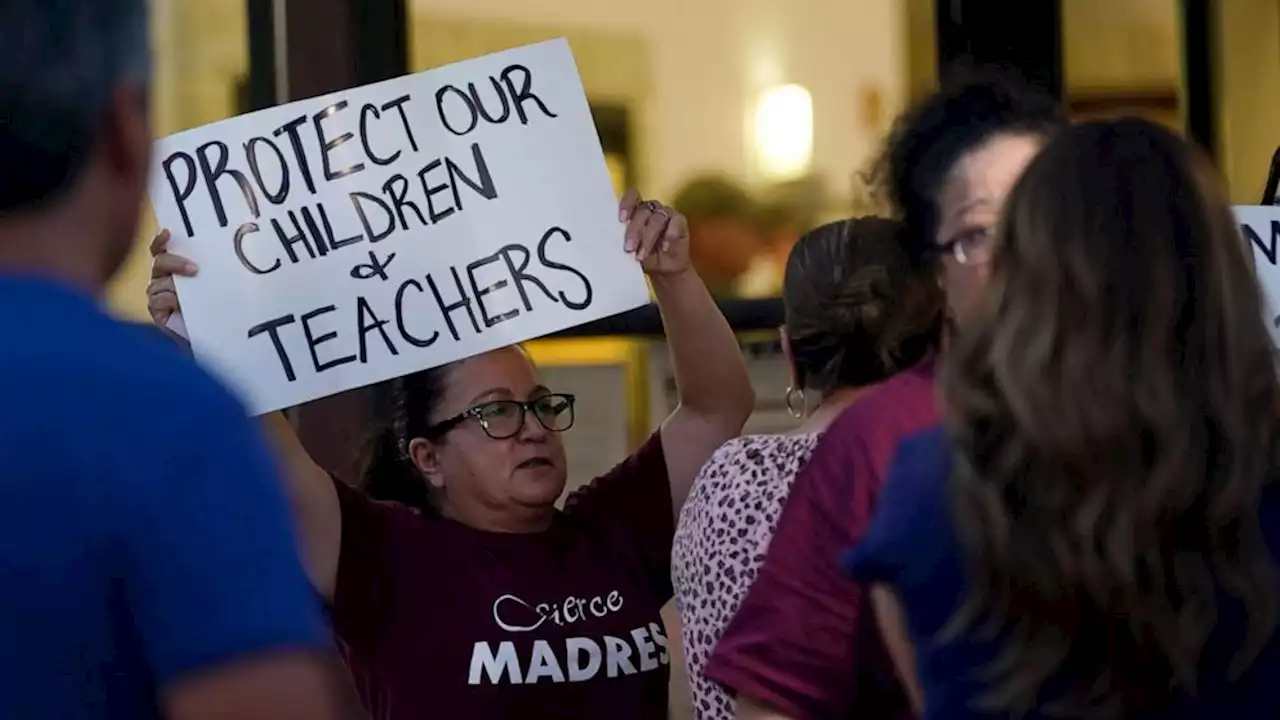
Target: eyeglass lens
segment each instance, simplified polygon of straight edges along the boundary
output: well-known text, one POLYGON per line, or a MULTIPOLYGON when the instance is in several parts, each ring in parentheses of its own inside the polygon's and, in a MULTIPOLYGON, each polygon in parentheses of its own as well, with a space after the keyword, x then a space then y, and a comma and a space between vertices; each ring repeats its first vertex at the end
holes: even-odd
POLYGON ((476 408, 476 415, 487 434, 494 439, 504 439, 519 434, 525 421, 526 407, 532 411, 535 418, 548 431, 561 432, 571 428, 574 418, 572 398, 564 395, 549 395, 524 403, 512 400, 495 401, 481 405, 476 408))

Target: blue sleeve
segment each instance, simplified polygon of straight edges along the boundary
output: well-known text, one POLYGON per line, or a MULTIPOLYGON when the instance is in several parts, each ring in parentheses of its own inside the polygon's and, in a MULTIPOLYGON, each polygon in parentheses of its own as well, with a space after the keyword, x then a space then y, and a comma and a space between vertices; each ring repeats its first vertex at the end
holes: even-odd
POLYGON ((860 543, 845 555, 845 568, 854 578, 864 583, 879 583, 900 586, 910 570, 927 567, 940 549, 949 547, 950 519, 946 490, 950 467, 950 452, 945 428, 936 428, 904 440, 899 446, 890 467, 869 528, 860 543))
POLYGON ((319 602, 300 564, 289 509, 264 437, 238 404, 205 377, 180 398, 170 400, 173 421, 156 434, 150 457, 134 458, 122 503, 128 510, 118 531, 122 539, 126 593, 146 657, 162 684, 187 673, 266 650, 324 648, 330 643, 319 602))

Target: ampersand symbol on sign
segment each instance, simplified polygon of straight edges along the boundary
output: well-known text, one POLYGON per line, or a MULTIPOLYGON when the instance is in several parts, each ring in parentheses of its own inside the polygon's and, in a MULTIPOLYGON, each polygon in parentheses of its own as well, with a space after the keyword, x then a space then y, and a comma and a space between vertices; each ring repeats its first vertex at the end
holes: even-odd
POLYGON ((374 251, 369 251, 369 263, 363 263, 355 265, 350 272, 351 276, 356 279, 369 279, 377 277, 384 281, 389 280, 386 270, 397 254, 393 252, 386 257, 385 261, 380 261, 374 251))

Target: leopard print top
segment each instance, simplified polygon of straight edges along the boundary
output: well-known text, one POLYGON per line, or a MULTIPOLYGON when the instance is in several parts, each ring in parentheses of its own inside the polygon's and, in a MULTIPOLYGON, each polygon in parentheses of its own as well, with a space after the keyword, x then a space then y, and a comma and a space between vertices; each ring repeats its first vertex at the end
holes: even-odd
POLYGON ((744 436, 727 442, 716 451, 701 470, 681 512, 674 540, 672 569, 676 603, 682 623, 683 645, 695 710, 698 720, 733 720, 733 699, 718 685, 702 675, 715 644, 741 604, 758 571, 795 476, 811 456, 820 434, 744 436))

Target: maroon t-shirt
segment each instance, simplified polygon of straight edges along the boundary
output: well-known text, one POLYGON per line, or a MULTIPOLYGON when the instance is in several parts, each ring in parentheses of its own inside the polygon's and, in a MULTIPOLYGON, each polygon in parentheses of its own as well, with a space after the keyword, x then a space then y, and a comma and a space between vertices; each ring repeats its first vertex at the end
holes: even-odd
POLYGON ((659 610, 672 596, 669 567, 674 525, 670 489, 660 435, 656 432, 636 453, 606 475, 572 494, 548 531, 536 534, 502 534, 479 531, 447 519, 423 516, 399 505, 375 502, 339 482, 343 540, 331 617, 362 700, 376 720, 596 718, 648 720, 667 717, 669 652, 659 610))
POLYGON ((843 572, 840 559, 865 533, 889 463, 900 441, 940 421, 934 397, 934 361, 927 361, 876 386, 852 403, 828 428, 795 481, 755 582, 715 648, 705 674, 733 691, 796 719, 859 717, 890 718, 911 716, 908 703, 860 587, 843 572))

